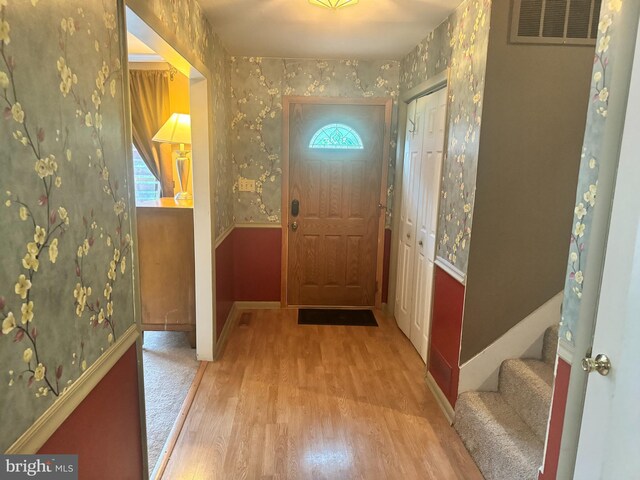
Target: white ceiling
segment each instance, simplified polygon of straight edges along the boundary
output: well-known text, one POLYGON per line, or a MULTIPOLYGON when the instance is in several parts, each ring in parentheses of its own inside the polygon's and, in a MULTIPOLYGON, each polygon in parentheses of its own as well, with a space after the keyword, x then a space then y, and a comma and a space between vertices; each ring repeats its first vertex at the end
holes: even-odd
POLYGON ((231 55, 250 56, 307 58, 346 58, 399 59, 407 53, 452 12, 462 0, 360 0, 359 4, 334 11, 311 5, 307 0, 200 0, 201 5, 216 32, 231 55))
POLYGON ((162 62, 164 59, 134 35, 127 31, 127 37, 128 57, 130 62, 162 62))

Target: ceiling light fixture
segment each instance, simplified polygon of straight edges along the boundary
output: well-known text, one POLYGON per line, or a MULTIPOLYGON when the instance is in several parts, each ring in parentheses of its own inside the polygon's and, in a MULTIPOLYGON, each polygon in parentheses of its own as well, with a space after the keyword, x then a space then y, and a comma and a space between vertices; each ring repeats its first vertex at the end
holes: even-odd
POLYGON ((357 4, 360 0, 309 0, 310 3, 314 5, 334 10, 345 7, 357 4))

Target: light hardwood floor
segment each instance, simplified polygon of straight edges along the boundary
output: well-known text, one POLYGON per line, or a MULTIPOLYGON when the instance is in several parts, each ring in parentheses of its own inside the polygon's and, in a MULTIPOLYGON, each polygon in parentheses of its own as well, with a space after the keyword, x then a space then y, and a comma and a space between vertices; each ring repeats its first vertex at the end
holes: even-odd
POLYGON ((422 479, 483 479, 455 432, 445 419, 424 381, 424 366, 417 352, 391 319, 377 312, 379 327, 297 326, 297 310, 250 310, 250 321, 234 325, 225 350, 219 360, 208 364, 194 401, 163 476, 164 480, 185 479, 367 479, 422 479))

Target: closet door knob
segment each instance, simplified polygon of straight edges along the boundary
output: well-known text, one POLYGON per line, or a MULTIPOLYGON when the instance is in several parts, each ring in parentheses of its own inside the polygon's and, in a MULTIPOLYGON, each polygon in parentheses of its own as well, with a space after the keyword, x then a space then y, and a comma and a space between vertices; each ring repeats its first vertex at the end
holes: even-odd
POLYGON ((423 242, 421 239, 418 243, 421 248, 423 246, 423 242))

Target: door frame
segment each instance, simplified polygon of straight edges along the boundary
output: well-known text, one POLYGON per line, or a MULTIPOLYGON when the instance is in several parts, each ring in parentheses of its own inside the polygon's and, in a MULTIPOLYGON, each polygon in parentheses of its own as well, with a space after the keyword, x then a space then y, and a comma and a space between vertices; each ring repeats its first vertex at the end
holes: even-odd
MULTIPOLYGON (((393 99, 381 97, 361 98, 293 96, 283 96, 283 103, 282 177, 281 192, 282 190, 281 217, 282 239, 281 270, 281 307, 288 307, 288 268, 289 204, 290 200, 289 196, 290 180, 289 174, 290 158, 289 148, 290 134, 290 105, 295 104, 326 105, 356 105, 385 106, 383 149, 381 168, 381 177, 379 202, 386 210, 388 172, 390 149, 391 120, 393 99)), ((377 238, 376 269, 376 277, 375 308, 382 308, 382 291, 384 244, 384 232, 386 215, 379 214, 377 238)))
POLYGON ((634 342, 640 335, 640 330, 635 324, 640 306, 640 217, 637 208, 637 180, 640 176, 640 165, 637 160, 637 153, 640 149, 640 140, 636 133, 640 125, 640 36, 636 35, 635 48, 617 164, 610 218, 608 229, 594 325, 595 329, 592 345, 592 358, 601 352, 611 357, 612 373, 604 377, 594 373, 584 375, 587 379, 574 474, 576 478, 594 478, 605 474, 611 478, 627 478, 640 468, 640 460, 630 452, 632 448, 620 448, 620 444, 631 445, 635 444, 631 432, 637 437, 637 429, 640 424, 640 416, 626 413, 627 409, 636 407, 629 404, 634 384, 638 388, 635 359, 640 359, 634 342))
POLYGON ((625 12, 616 28, 621 32, 615 50, 615 65, 608 90, 619 94, 610 98, 604 129, 592 138, 599 143, 597 202, 593 214, 586 267, 582 295, 576 320, 576 328, 573 345, 560 336, 557 356, 571 366, 561 433, 558 457, 557 478, 573 477, 576 467, 579 440, 582 434, 581 430, 588 376, 582 369, 581 360, 592 347, 601 292, 601 281, 605 266, 605 257, 613 208, 620 157, 630 96, 634 94, 632 79, 632 72, 639 55, 636 46, 640 32, 639 16, 640 10, 636 4, 625 12))
MULTIPOLYGON (((216 171, 211 165, 211 159, 215 157, 216 148, 213 131, 211 100, 213 96, 212 73, 206 65, 190 52, 183 51, 177 38, 168 34, 145 0, 119 0, 122 4, 121 10, 124 32, 131 32, 174 66, 189 79, 190 95, 190 112, 192 120, 192 158, 204 160, 192 162, 195 275, 195 288, 196 354, 199 361, 212 361, 217 353, 218 341, 214 324, 216 315, 215 258, 211 250, 215 238, 215 213, 216 209, 214 191, 216 171)), ((130 138, 130 107, 129 92, 126 88, 126 111, 128 134, 130 138)), ((123 67, 124 75, 128 75, 127 42, 122 42, 125 61, 123 67)), ((136 288, 139 292, 139 278, 136 278, 136 288)), ((141 307, 136 305, 137 312, 141 312, 141 307)), ((135 271, 139 271, 136 258, 135 271)), ((139 293, 136 294, 136 301, 139 302, 139 293)))
MULTIPOLYGON (((394 189, 394 201, 393 208, 395 212, 399 212, 401 207, 401 197, 395 193, 402 191, 403 184, 402 180, 403 176, 408 105, 414 100, 420 97, 425 96, 444 88, 448 89, 450 81, 450 67, 422 82, 402 94, 398 103, 398 124, 394 189)), ((388 298, 386 308, 387 314, 394 315, 395 307, 397 276, 400 227, 400 216, 396 213, 392 218, 392 229, 390 254, 388 298)), ((449 130, 447 122, 445 128, 443 163, 447 153, 449 130)), ((448 119, 449 112, 448 99, 447 106, 446 119, 448 119)), ((464 278, 459 281, 464 284, 464 278)))

